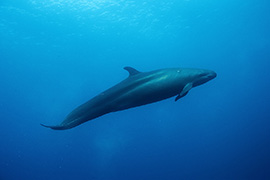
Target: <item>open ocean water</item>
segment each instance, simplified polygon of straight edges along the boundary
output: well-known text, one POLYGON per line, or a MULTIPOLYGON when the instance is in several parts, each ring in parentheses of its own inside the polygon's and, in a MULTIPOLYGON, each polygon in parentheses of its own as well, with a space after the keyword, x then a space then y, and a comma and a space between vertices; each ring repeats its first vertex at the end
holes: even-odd
POLYGON ((270 175, 270 43, 270 2, 265 0, 108 0, 0 0, 0 180, 161 180, 270 180, 270 175), (173 98, 160 102, 119 112, 108 114, 69 130, 56 131, 43 127, 39 124, 58 125, 72 109, 126 78, 128 74, 122 67, 130 66, 142 71, 149 71, 162 68, 177 67, 201 68, 214 70, 219 75, 214 80, 193 89, 185 96, 175 103, 173 98))

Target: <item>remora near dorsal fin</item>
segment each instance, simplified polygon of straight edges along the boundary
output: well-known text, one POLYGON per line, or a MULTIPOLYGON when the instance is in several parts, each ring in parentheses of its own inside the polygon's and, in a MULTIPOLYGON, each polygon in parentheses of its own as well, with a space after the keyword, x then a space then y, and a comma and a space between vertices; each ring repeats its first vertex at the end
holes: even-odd
POLYGON ((139 71, 131 67, 127 67, 129 66, 123 68, 129 72, 129 76, 131 76, 141 73, 139 71))

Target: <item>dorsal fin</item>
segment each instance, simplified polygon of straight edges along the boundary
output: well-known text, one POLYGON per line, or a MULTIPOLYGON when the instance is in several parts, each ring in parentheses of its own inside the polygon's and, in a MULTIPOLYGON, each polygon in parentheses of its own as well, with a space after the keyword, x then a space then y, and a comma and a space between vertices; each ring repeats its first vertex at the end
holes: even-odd
POLYGON ((141 73, 139 71, 131 67, 127 67, 129 66, 123 68, 129 72, 129 76, 131 76, 141 73))

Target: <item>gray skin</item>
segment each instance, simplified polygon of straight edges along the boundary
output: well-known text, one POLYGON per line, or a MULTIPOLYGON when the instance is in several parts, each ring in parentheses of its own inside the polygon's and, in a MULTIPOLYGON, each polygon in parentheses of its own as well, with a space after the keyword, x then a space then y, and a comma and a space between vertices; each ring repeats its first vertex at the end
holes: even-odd
POLYGON ((216 72, 209 70, 198 69, 176 68, 164 69, 147 72, 140 72, 133 68, 129 67, 123 68, 129 72, 129 77, 116 85, 96 96, 73 110, 59 126, 49 126, 41 124, 43 126, 56 130, 63 130, 75 127, 87 121, 92 120, 107 113, 114 112, 148 104, 152 103, 176 96, 175 101, 176 101, 187 94, 191 88, 201 85, 216 77, 216 72))

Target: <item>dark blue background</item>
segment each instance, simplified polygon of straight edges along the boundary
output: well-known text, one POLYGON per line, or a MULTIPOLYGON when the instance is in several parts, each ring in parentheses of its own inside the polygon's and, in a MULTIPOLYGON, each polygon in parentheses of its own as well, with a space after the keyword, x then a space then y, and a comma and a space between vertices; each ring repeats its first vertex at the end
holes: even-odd
POLYGON ((270 127, 269 98, 270 80, 269 76, 270 44, 270 3, 266 0, 221 0, 217 1, 203 0, 151 0, 147 1, 115 0, 34 0, 17 1, 0 0, 0 101, 0 180, 35 179, 94 179, 98 180, 149 179, 270 179, 270 127), (53 125, 59 124, 72 109, 127 77, 128 73, 121 69, 128 65, 143 71, 147 71, 170 67, 189 67, 211 69, 217 72, 218 77, 210 82, 192 90, 188 95, 175 103, 172 99, 146 106, 106 115, 70 130, 62 131, 53 131, 38 125, 42 123, 53 125))

